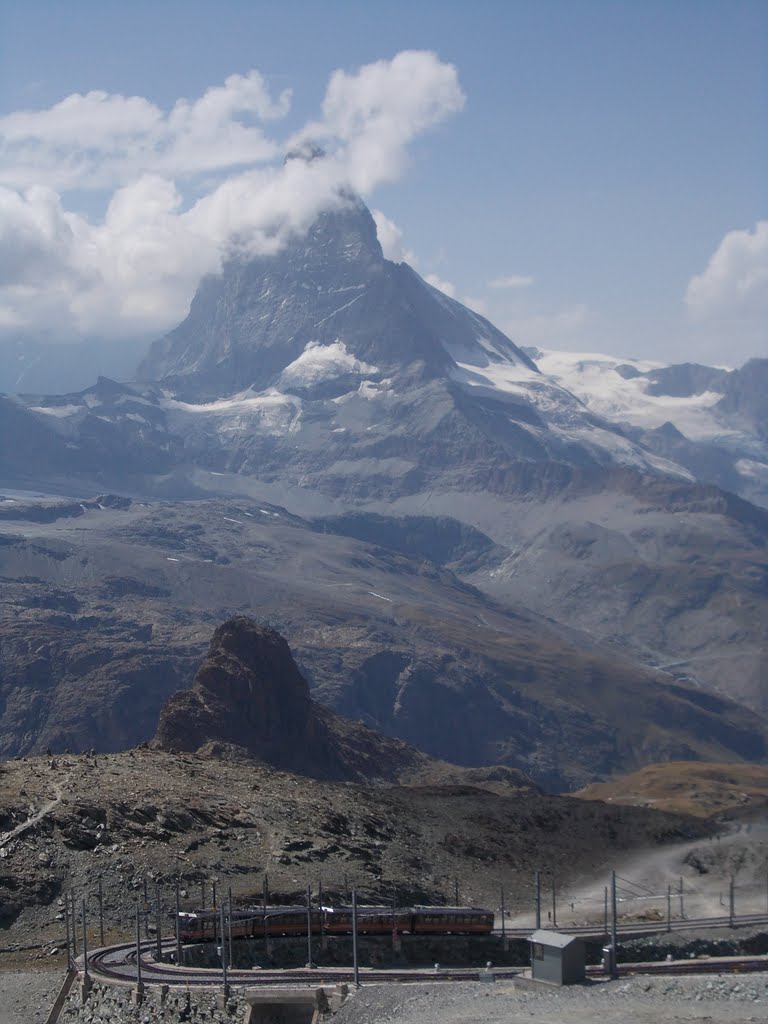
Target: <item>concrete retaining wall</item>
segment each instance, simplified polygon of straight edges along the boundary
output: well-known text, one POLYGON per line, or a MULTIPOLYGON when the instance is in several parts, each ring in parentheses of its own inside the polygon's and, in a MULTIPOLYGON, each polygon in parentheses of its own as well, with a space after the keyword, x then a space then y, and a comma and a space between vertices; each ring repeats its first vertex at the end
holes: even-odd
MULTIPOLYGON (((530 945, 526 939, 511 939, 505 944, 499 936, 468 937, 464 936, 405 936, 400 937, 398 948, 394 950, 391 936, 362 936, 358 942, 359 964, 368 967, 432 966, 436 962, 446 966, 484 967, 489 960, 495 966, 510 966, 527 965, 530 961, 530 945)), ((235 940, 232 945, 234 967, 246 969, 255 966, 266 968, 284 968, 303 967, 307 962, 308 952, 306 938, 285 937, 270 939, 268 950, 263 939, 235 940)), ((312 937, 312 961, 319 966, 352 966, 352 937, 333 936, 323 945, 318 937, 312 937)), ((183 961, 185 965, 199 967, 220 967, 220 959, 213 942, 183 947, 183 961)))

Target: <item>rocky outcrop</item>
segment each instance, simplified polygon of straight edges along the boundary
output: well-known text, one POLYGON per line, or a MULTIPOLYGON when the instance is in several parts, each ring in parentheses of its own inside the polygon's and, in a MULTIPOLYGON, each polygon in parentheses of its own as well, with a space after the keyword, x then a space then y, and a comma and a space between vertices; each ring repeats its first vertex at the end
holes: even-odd
POLYGON ((191 689, 172 695, 163 709, 154 743, 160 748, 195 751, 212 742, 231 746, 281 769, 297 771, 319 777, 347 777, 349 773, 338 754, 327 726, 321 721, 310 698, 308 686, 296 665, 286 640, 277 632, 243 616, 236 616, 218 627, 214 633, 206 658, 196 674, 191 689))
POLYGON ((336 714, 312 701, 307 683, 300 673, 286 640, 276 631, 244 616, 235 616, 216 628, 206 657, 195 676, 191 690, 174 693, 163 708, 153 746, 165 750, 197 751, 214 756, 248 756, 275 767, 322 779, 394 781, 439 764, 400 740, 384 737, 362 724, 336 714))

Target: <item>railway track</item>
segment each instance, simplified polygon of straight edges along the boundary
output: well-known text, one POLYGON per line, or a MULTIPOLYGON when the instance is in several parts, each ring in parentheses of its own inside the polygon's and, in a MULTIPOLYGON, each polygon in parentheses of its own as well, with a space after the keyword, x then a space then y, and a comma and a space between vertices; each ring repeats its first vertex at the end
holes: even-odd
MULTIPOLYGON (((618 965, 619 977, 641 975, 718 974, 768 972, 768 956, 749 956, 745 957, 718 957, 669 961, 622 963, 618 965)), ((351 967, 319 967, 281 970, 256 969, 227 971, 228 983, 233 986, 257 986, 302 987, 353 982, 354 976, 351 967)), ((215 968, 187 968, 165 963, 158 963, 153 957, 154 943, 148 942, 141 946, 141 976, 145 984, 219 987, 223 982, 222 970, 215 968)), ((384 970, 361 968, 358 975, 363 983, 450 982, 477 980, 484 972, 482 968, 419 968, 384 970)), ((134 983, 137 979, 136 948, 132 942, 93 951, 88 956, 88 972, 96 979, 134 983)), ((510 980, 522 974, 524 967, 493 967, 494 979, 510 980)), ((587 975, 593 978, 604 976, 601 966, 588 966, 587 975)), ((76 961, 79 971, 84 969, 82 954, 76 961)), ((164 948, 169 954, 174 947, 169 943, 164 948)))
MULTIPOLYGON (((345 967, 318 967, 280 970, 231 970, 227 972, 228 984, 236 986, 266 985, 286 987, 348 982, 354 981, 353 969, 345 967)), ((150 942, 141 947, 141 979, 147 984, 190 985, 202 987, 220 986, 223 981, 222 970, 213 968, 187 968, 155 961, 149 952, 155 945, 150 942)), ((88 970, 92 977, 115 981, 137 981, 135 943, 126 943, 88 953, 88 970)), ((404 970, 381 970, 360 968, 360 979, 369 982, 406 981, 457 981, 476 980, 482 969, 476 968, 415 968, 404 970)), ((513 977, 521 972, 521 967, 494 968, 495 977, 513 977)), ((83 955, 77 958, 78 970, 83 971, 83 955)), ((174 947, 166 946, 168 952, 174 947)))

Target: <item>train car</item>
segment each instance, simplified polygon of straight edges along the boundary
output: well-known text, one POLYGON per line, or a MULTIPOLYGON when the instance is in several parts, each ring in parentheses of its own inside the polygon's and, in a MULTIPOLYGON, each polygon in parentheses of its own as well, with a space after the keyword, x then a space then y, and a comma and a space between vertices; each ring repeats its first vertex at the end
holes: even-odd
MULTIPOLYGON (((263 920, 262 933, 271 936, 306 935, 308 927, 308 914, 306 906, 295 906, 293 907, 269 907, 263 920)), ((311 929, 312 934, 320 933, 321 923, 321 911, 313 908, 310 913, 311 929)))
POLYGON ((460 907, 437 907, 417 906, 413 908, 412 934, 459 934, 463 935, 482 934, 490 934, 494 926, 494 912, 482 908, 460 907))
MULTIPOLYGON (((482 908, 417 906, 412 908, 394 908, 386 906, 359 906, 357 910, 357 930, 360 935, 419 934, 455 934, 460 935, 491 934, 494 924, 494 912, 482 908)), ((255 906, 234 910, 227 914, 225 928, 234 938, 296 936, 307 934, 308 915, 306 906, 266 907, 255 906)), ((214 941, 221 936, 221 910, 212 909, 179 913, 179 931, 181 940, 188 943, 214 941)), ((350 906, 311 908, 309 924, 312 934, 351 934, 353 930, 353 912, 350 906)))
POLYGON ((218 912, 214 910, 201 910, 193 912, 182 912, 178 914, 179 924, 179 934, 182 941, 190 943, 194 942, 211 941, 219 934, 218 912))
MULTIPOLYGON (((395 908, 383 906, 362 906, 356 908, 358 934, 389 934, 396 930, 400 933, 407 932, 411 929, 411 912, 409 908, 395 908)), ((343 906, 341 907, 322 907, 324 929, 327 934, 351 934, 353 930, 353 907, 343 906)))

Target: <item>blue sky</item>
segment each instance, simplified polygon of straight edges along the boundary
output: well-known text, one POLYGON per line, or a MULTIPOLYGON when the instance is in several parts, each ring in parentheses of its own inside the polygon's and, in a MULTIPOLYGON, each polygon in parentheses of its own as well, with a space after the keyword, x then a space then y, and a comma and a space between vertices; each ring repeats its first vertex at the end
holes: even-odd
MULTIPOLYGON (((440 89, 441 112, 425 127, 415 114, 413 130, 394 140, 397 169, 377 177, 369 169, 357 181, 373 183, 365 199, 402 231, 398 246, 423 274, 482 311, 521 343, 680 361, 686 359, 733 364, 768 351, 768 3, 745 0, 511 0, 378 2, 174 2, 54 2, 3 0, 0 4, 0 170, 6 115, 46 110, 74 93, 103 92, 143 98, 166 112, 182 97, 194 100, 232 75, 258 69, 275 104, 282 90, 291 89, 290 109, 269 112, 264 131, 278 146, 320 115, 329 77, 336 68, 353 77, 362 67, 412 49, 430 51, 455 68, 464 102, 462 110, 432 64, 425 89, 440 89)), ((78 254, 62 256, 59 220, 69 230, 71 212, 96 227, 98 245, 107 246, 112 235, 98 228, 114 190, 130 183, 124 168, 114 180, 60 181, 51 171, 50 137, 45 151, 12 151, 12 169, 0 182, 20 196, 39 179, 62 198, 54 218, 46 197, 46 244, 59 246, 53 259, 59 299, 72 312, 67 331, 122 333, 102 310, 120 308, 121 288, 134 289, 124 306, 133 331, 163 330, 163 291, 113 276, 96 295, 78 254), (75 295, 81 279, 92 292, 75 295)), ((41 218, 29 202, 6 195, 5 253, 0 225, 0 331, 44 330, 50 335, 66 319, 47 295, 23 307, 31 287, 28 268, 14 276, 14 253, 30 235, 27 222, 12 236, 12 217, 41 218)), ((177 187, 181 210, 242 168, 208 168, 182 183, 172 167, 162 173, 177 187)), ((195 275, 210 269, 203 258, 168 285, 167 315, 172 320, 183 306, 195 275)), ((146 220, 158 199, 145 191, 122 216, 146 220)), ((30 251, 41 266, 39 239, 30 251)))

